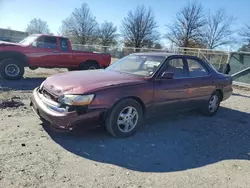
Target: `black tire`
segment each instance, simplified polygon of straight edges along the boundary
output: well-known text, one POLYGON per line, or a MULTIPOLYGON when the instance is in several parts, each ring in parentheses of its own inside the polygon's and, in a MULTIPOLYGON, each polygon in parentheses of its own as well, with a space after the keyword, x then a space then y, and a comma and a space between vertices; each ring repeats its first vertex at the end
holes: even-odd
POLYGON ((216 114, 219 109, 220 105, 221 99, 220 93, 217 91, 215 91, 211 96, 209 99, 204 105, 201 109, 201 113, 206 116, 212 116, 216 114), (215 103, 217 104, 213 107, 213 110, 212 107, 210 105, 213 100, 219 100, 215 103))
POLYGON ((68 71, 72 71, 81 70, 79 68, 68 68, 68 71))
POLYGON ((80 65, 80 69, 83 70, 87 70, 98 69, 102 68, 100 66, 97 62, 93 61, 87 61, 85 62, 80 65))
POLYGON ((29 67, 30 70, 34 70, 38 69, 38 67, 29 67))
POLYGON ((21 79, 24 73, 24 67, 22 63, 16 59, 10 58, 6 59, 4 59, 0 64, 0 72, 3 78, 10 80, 17 80, 21 79))
MULTIPOLYGON (((124 99, 113 107, 107 116, 105 120, 105 125, 107 130, 112 136, 121 138, 131 136, 136 132, 141 125, 144 119, 143 112, 141 105, 136 101, 132 99, 124 99), (135 119, 131 120, 132 121, 136 120, 137 119, 137 121, 135 121, 134 126, 132 125, 127 126, 131 128, 131 129, 126 132, 122 131, 121 124, 119 127, 118 123, 118 119, 121 112, 122 112, 128 108, 128 111, 131 106, 134 111, 132 113, 137 112, 138 116, 136 117, 135 115, 135 119)), ((126 119, 126 117, 122 117, 125 119, 126 119)))

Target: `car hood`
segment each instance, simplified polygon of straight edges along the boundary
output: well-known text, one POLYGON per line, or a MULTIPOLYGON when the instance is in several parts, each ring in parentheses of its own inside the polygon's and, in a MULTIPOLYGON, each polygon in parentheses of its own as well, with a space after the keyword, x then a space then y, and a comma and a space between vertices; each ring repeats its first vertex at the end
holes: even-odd
POLYGON ((51 93, 58 96, 65 94, 82 94, 92 92, 103 89, 115 87, 123 85, 128 85, 137 84, 145 82, 145 78, 143 77, 122 73, 114 71, 104 70, 90 70, 86 71, 73 71, 59 74, 48 77, 44 83, 44 88, 51 93))
POLYGON ((18 43, 14 43, 10 42, 0 41, 0 46, 22 46, 22 45, 18 43))

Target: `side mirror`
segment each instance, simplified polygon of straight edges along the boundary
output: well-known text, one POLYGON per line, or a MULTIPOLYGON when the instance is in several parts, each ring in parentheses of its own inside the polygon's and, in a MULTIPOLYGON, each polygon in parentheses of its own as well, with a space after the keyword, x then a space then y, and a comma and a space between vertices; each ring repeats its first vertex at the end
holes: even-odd
POLYGON ((174 73, 172 72, 163 72, 161 76, 160 75, 160 79, 173 79, 174 73))

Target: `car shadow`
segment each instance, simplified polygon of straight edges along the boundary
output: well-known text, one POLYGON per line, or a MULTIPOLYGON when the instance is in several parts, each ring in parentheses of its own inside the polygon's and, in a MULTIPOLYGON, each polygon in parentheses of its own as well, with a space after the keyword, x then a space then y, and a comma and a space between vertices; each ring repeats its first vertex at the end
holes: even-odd
POLYGON ((66 150, 84 158, 98 162, 111 164, 126 168, 131 170, 143 172, 170 172, 179 171, 201 167, 221 161, 233 159, 250 160, 250 124, 248 121, 250 118, 250 114, 222 107, 216 116, 212 117, 204 117, 195 112, 188 112, 176 115, 170 115, 160 118, 147 120, 144 127, 132 137, 121 139, 114 138, 110 136, 105 132, 96 130, 87 131, 79 130, 75 132, 63 133, 52 131, 48 125, 43 125, 45 129, 53 140, 60 145, 66 150))
POLYGON ((32 78, 26 77, 20 80, 8 80, 0 79, 0 90, 4 91, 13 90, 33 90, 34 88, 39 86, 46 78, 47 77, 32 78))

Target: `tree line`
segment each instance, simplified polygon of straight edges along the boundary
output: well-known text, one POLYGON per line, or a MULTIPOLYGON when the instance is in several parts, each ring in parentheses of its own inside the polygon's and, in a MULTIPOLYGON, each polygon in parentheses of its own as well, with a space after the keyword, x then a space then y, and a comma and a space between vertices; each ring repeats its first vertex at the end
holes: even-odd
MULTIPOLYGON (((137 6, 135 9, 128 11, 127 15, 121 21, 120 33, 118 33, 117 27, 111 22, 106 21, 102 23, 97 23, 96 19, 89 7, 85 2, 79 8, 75 8, 71 14, 67 18, 62 21, 62 25, 59 29, 59 34, 70 38, 73 43, 83 44, 97 44, 105 46, 116 45, 118 42, 119 35, 123 38, 122 42, 128 47, 140 48, 144 47, 160 49, 162 48, 160 40, 163 38, 167 39, 172 45, 180 47, 190 47, 214 49, 224 45, 229 45, 235 42, 236 40, 234 36, 237 35, 241 37, 246 44, 243 44, 239 50, 246 51, 250 51, 250 25, 246 25, 238 31, 232 29, 232 27, 235 23, 237 21, 235 17, 226 13, 223 9, 219 9, 214 12, 205 12, 204 8, 201 3, 194 1, 183 6, 175 16, 171 23, 165 26, 167 32, 162 36, 158 31, 158 25, 151 7, 146 7, 142 5, 137 6)), ((35 17, 28 25, 26 30, 29 34, 40 33, 51 34, 47 22, 35 17)))

